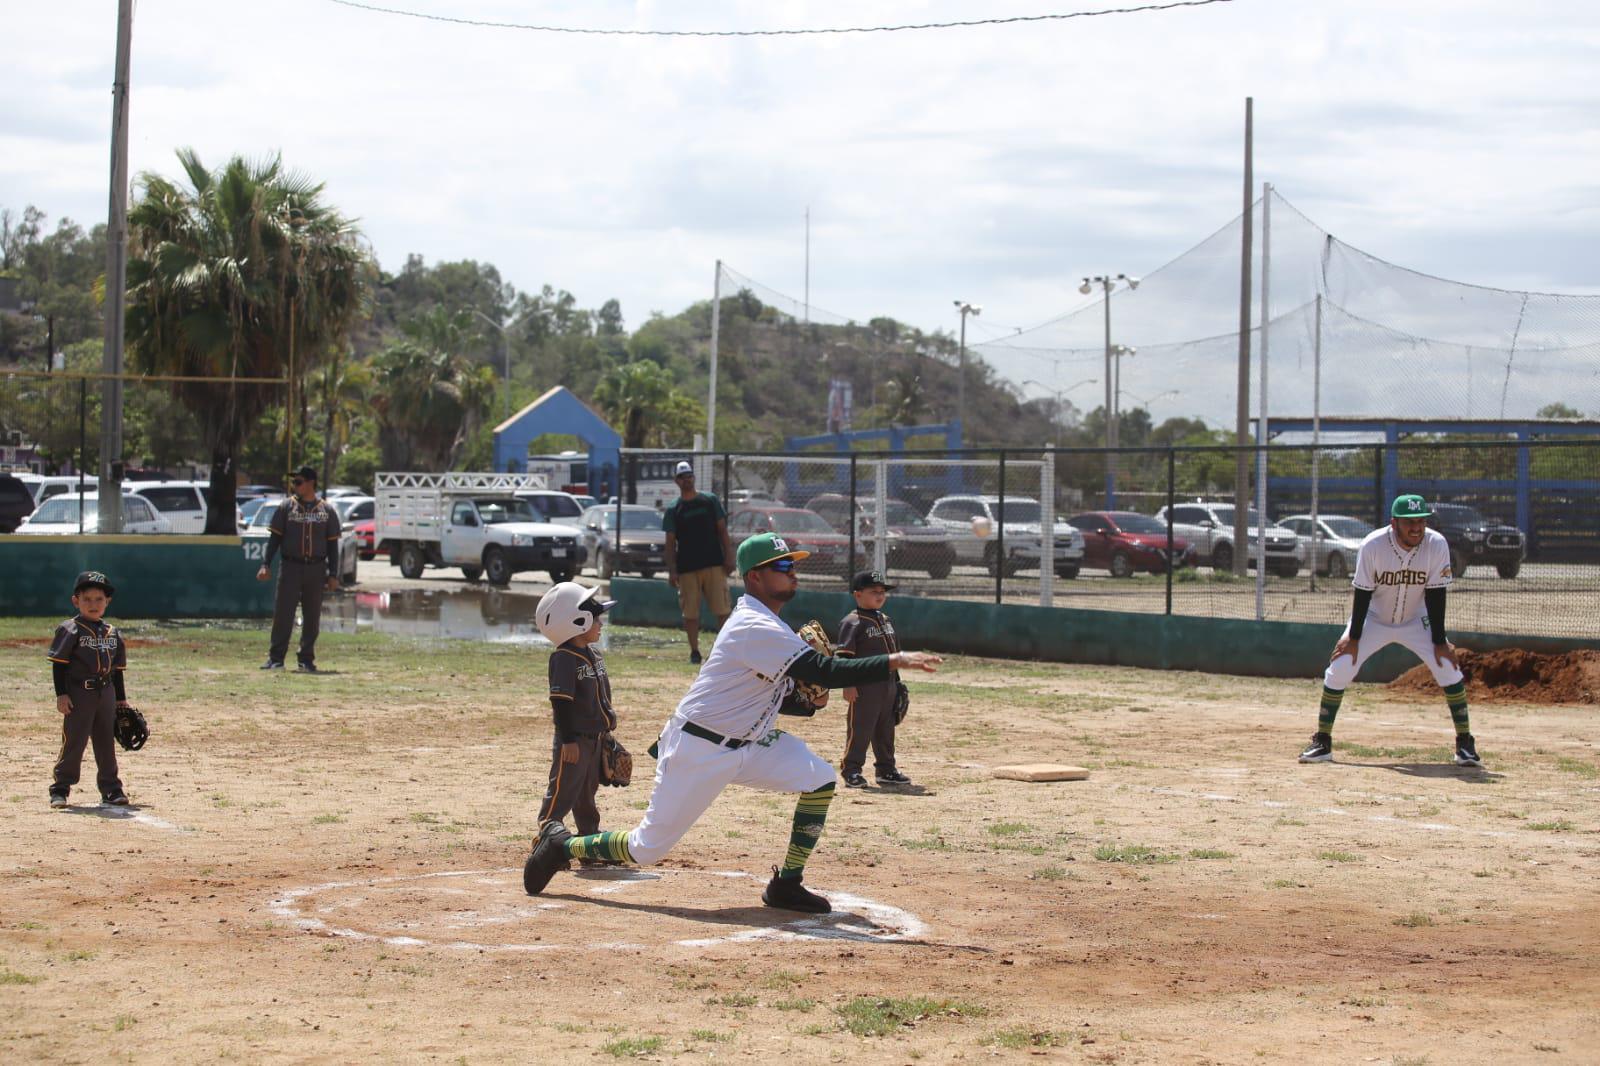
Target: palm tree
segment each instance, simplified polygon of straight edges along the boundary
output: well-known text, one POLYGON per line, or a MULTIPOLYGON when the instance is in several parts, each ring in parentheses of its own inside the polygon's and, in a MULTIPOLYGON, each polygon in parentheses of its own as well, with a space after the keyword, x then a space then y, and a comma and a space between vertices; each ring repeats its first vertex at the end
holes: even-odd
POLYGON ((335 462, 348 446, 356 421, 369 410, 369 395, 373 380, 371 372, 366 365, 352 360, 348 353, 335 353, 333 361, 318 369, 310 390, 322 408, 324 427, 324 451, 321 474, 322 484, 327 485, 333 483, 335 462))
POLYGON ((492 369, 413 340, 401 340, 372 359, 373 385, 371 404, 378 421, 379 446, 385 468, 392 470, 446 471, 454 467, 467 440, 473 435, 492 402, 496 383, 492 369))
MULTIPOLYGON (((130 363, 143 372, 200 377, 291 377, 293 387, 330 351, 342 344, 365 298, 366 257, 353 224, 321 200, 323 186, 284 169, 278 157, 256 163, 236 156, 217 172, 207 171, 194 151, 177 152, 189 184, 188 189, 152 172, 140 176, 142 194, 129 213, 128 309, 126 323, 130 363)), ((174 382, 171 390, 196 418, 211 459, 211 500, 232 501, 236 484, 236 459, 244 433, 283 392, 279 388, 257 384, 174 382)), ((207 533, 234 533, 232 504, 209 508, 207 533)))
POLYGON ((652 429, 668 409, 674 390, 670 373, 652 360, 640 359, 615 368, 606 374, 597 385, 592 396, 593 402, 622 433, 624 446, 628 448, 646 447, 652 429))

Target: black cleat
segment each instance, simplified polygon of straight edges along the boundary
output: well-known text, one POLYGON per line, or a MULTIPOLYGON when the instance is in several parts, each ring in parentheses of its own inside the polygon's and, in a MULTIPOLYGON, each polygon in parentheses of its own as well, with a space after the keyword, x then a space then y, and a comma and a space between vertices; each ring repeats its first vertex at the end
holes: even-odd
POLYGON ((302 660, 297 661, 296 672, 315 674, 320 672, 313 662, 302 660))
POLYGON ((701 664, 703 660, 701 652, 697 649, 691 651, 689 660, 691 664, 696 665, 701 664))
POLYGON ((69 806, 67 794, 51 792, 50 797, 50 804, 51 808, 56 810, 65 809, 69 806))
POLYGON ((1319 732, 1313 735, 1310 745, 1299 755, 1298 761, 1302 763, 1330 762, 1332 758, 1331 734, 1319 732))
POLYGON ((119 793, 104 797, 102 802, 107 805, 116 806, 126 806, 130 805, 130 801, 124 793, 118 792, 119 793))
POLYGON ((762 895, 762 902, 768 907, 818 914, 831 912, 831 905, 827 899, 804 888, 801 877, 787 878, 779 877, 775 867, 774 873, 762 895))
POLYGON ((285 665, 281 662, 269 659, 264 663, 260 669, 269 671, 274 670, 283 670, 285 665))
POLYGON ((912 779, 897 770, 876 774, 875 779, 879 785, 907 786, 912 784, 912 779))
POLYGON ((1457 734, 1455 748, 1454 761, 1455 765, 1481 768, 1483 765, 1476 751, 1474 737, 1469 733, 1457 734))
POLYGON ((846 786, 852 788, 866 788, 868 783, 864 776, 858 772, 852 772, 844 775, 843 779, 846 786))
POLYGON ((572 835, 560 821, 550 821, 541 829, 535 845, 524 867, 524 885, 526 893, 531 896, 540 895, 556 872, 570 868, 570 860, 565 851, 565 845, 572 835))

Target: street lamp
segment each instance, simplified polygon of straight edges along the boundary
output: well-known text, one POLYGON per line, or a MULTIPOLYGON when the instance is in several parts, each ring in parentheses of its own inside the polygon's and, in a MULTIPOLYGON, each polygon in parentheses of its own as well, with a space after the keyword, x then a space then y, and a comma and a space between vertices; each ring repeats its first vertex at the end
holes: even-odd
POLYGON ((981 315, 981 306, 958 300, 953 301, 960 315, 960 344, 958 390, 958 415, 957 419, 961 434, 961 441, 964 445, 965 423, 965 379, 966 348, 965 341, 967 315, 981 315))
POLYGON ((1105 410, 1106 420, 1105 446, 1107 450, 1106 489, 1105 507, 1109 509, 1115 507, 1115 457, 1111 450, 1116 447, 1115 434, 1111 335, 1110 296, 1120 281, 1130 290, 1138 288, 1141 279, 1123 274, 1083 277, 1079 291, 1087 296, 1097 284, 1102 288, 1104 295, 1105 349, 1105 410))
POLYGON ((1083 385, 1097 383, 1098 379, 1091 378, 1080 381, 1064 388, 1057 389, 1036 380, 1028 379, 1021 382, 1021 386, 1035 385, 1053 394, 1055 401, 1055 411, 1053 421, 1055 422, 1056 434, 1055 447, 1060 448, 1060 441, 1062 414, 1065 403, 1064 397, 1069 392, 1083 385))
POLYGON ((1112 416, 1110 422, 1112 447, 1120 446, 1120 398, 1123 393, 1120 384, 1120 366, 1121 358, 1134 356, 1138 352, 1135 347, 1118 344, 1112 346, 1111 353, 1114 359, 1113 366, 1113 397, 1112 416))
POLYGON ((509 419, 510 413, 509 335, 508 330, 530 314, 531 310, 527 312, 503 326, 476 308, 471 308, 471 313, 498 331, 501 335, 503 382, 503 421, 509 419))

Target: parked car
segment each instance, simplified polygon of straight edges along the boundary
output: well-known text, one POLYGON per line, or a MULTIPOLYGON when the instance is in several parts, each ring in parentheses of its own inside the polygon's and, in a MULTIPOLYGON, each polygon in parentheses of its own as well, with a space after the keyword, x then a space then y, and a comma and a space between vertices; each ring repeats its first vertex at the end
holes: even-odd
POLYGON ((203 482, 174 480, 160 481, 128 480, 122 483, 123 493, 137 493, 145 498, 172 523, 172 532, 182 534, 199 534, 205 531, 208 511, 207 496, 209 485, 203 482))
POLYGON ((329 503, 334 507, 340 518, 342 524, 353 524, 362 520, 374 518, 376 501, 374 497, 363 495, 346 495, 330 499, 329 503))
MULTIPOLYGON (((934 525, 907 503, 897 499, 886 499, 884 505, 884 514, 887 530, 885 541, 885 563, 890 570, 923 570, 935 579, 944 579, 951 571, 957 556, 944 527, 934 525)), ((851 497, 841 494, 825 494, 812 499, 806 506, 825 518, 835 531, 848 535, 850 531, 851 497)), ((875 556, 876 546, 875 519, 878 507, 875 498, 857 496, 854 507, 857 544, 869 558, 875 556)))
POLYGON ((1442 534, 1449 545, 1452 573, 1459 579, 1472 565, 1493 565, 1502 579, 1516 578, 1526 554, 1526 537, 1514 526, 1491 521, 1470 505, 1435 503, 1428 525, 1442 534))
POLYGON ((242 507, 250 501, 262 497, 280 495, 285 494, 282 485, 247 484, 237 486, 235 492, 236 502, 242 507))
MULTIPOLYGON (((241 533, 241 538, 245 545, 245 557, 253 561, 265 561, 265 545, 270 533, 270 523, 278 508, 283 505, 285 497, 268 501, 257 509, 249 524, 241 533)), ((342 527, 339 543, 339 561, 337 571, 341 584, 347 586, 356 584, 357 579, 357 562, 359 555, 359 544, 355 533, 348 527, 342 527)))
MULTIPOLYGON (((98 533, 98 493, 64 493, 52 497, 43 503, 19 525, 15 532, 20 535, 77 535, 80 531, 80 510, 82 533, 89 534, 98 533)), ((158 512, 151 502, 139 495, 124 493, 122 497, 123 513, 123 532, 130 534, 171 534, 173 530, 170 520, 158 512)))
POLYGON ((257 510, 271 502, 280 501, 284 498, 284 494, 280 492, 275 494, 269 494, 255 497, 242 503, 239 508, 242 521, 241 531, 252 521, 257 510))
POLYGON ((1341 515, 1319 515, 1314 525, 1311 515, 1296 515, 1278 520, 1277 524, 1292 531, 1299 537, 1315 573, 1337 579, 1348 577, 1354 570, 1361 542, 1374 529, 1370 524, 1354 517, 1341 515))
POLYGON ((357 542, 359 558, 364 561, 374 559, 378 553, 375 546, 376 540, 376 521, 373 517, 363 520, 359 520, 351 525, 351 530, 357 542))
POLYGON ((734 488, 727 493, 727 498, 723 501, 730 510, 747 505, 757 506, 770 504, 779 506, 783 505, 783 501, 778 499, 765 489, 734 488))
POLYGON ((866 566, 866 556, 862 545, 858 543, 854 561, 850 557, 849 537, 836 532, 822 516, 809 509, 758 505, 744 508, 731 513, 726 523, 730 539, 736 547, 744 538, 757 533, 774 532, 782 536, 792 549, 809 551, 812 556, 802 564, 804 572, 846 575, 866 566))
MULTIPOLYGON (((1233 526, 1235 514, 1234 504, 1199 500, 1176 505, 1173 509, 1173 536, 1181 536, 1195 546, 1197 563, 1210 565, 1216 570, 1225 571, 1232 568, 1234 561, 1233 526)), ((1293 532, 1273 523, 1265 527, 1267 568, 1274 573, 1286 577, 1293 577, 1304 563, 1306 550, 1293 532)), ((1250 508, 1245 520, 1253 542, 1247 546, 1247 566, 1254 568, 1256 561, 1254 537, 1260 534, 1262 523, 1259 513, 1250 508)), ((1167 509, 1163 506, 1154 517, 1165 526, 1167 509)))
POLYGON ((35 502, 31 491, 26 483, 17 477, 9 475, 0 475, 0 533, 9 533, 15 530, 27 516, 35 510, 35 502))
POLYGON ((322 491, 321 495, 325 498, 331 500, 341 497, 356 495, 365 495, 364 490, 357 486, 347 485, 332 485, 322 491))
MULTIPOLYGON (((992 575, 997 572, 1002 528, 1004 533, 1005 571, 1007 575, 1039 567, 1042 554, 1042 516, 1039 501, 1031 497, 1006 495, 1002 509, 1001 497, 989 495, 947 495, 935 501, 928 515, 929 522, 946 530, 959 563, 984 565, 992 575), (988 528, 987 536, 979 536, 979 526, 988 528)), ((1076 578, 1083 561, 1085 546, 1083 534, 1059 517, 1053 525, 1053 564, 1056 575, 1066 579, 1076 578)))
POLYGON ((1107 569, 1114 578, 1126 578, 1137 572, 1164 573, 1170 564, 1175 568, 1193 564, 1195 551, 1187 541, 1174 534, 1169 550, 1166 523, 1145 514, 1125 511, 1085 512, 1068 519, 1068 523, 1083 534, 1085 545, 1083 566, 1107 569))
POLYGON ((515 495, 529 503, 542 522, 575 527, 579 526, 584 509, 572 494, 554 490, 517 490, 515 495))
POLYGON ((601 505, 599 499, 591 494, 572 493, 573 498, 577 501, 582 509, 586 511, 590 508, 601 505))
POLYGON ((54 496, 67 493, 76 493, 80 491, 80 484, 84 493, 97 492, 97 479, 95 475, 86 473, 81 480, 77 474, 68 475, 26 476, 22 478, 33 495, 36 505, 54 496))
POLYGON ((638 573, 646 579, 666 569, 664 555, 666 535, 662 527, 662 514, 653 507, 645 505, 622 505, 621 510, 621 546, 619 552, 617 535, 618 507, 614 506, 590 506, 580 519, 580 539, 594 563, 597 577, 608 580, 616 573, 638 573))

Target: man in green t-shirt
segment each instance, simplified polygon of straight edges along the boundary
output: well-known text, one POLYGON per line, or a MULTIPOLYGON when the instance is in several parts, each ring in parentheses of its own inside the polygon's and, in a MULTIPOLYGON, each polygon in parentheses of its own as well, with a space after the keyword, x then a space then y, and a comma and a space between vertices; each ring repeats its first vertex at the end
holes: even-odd
POLYGON ((703 598, 720 626, 727 619, 731 611, 726 578, 734 572, 735 560, 726 525, 726 512, 715 494, 696 492, 693 468, 688 461, 680 461, 675 468, 674 477, 681 496, 664 510, 665 554, 668 582, 678 593, 693 664, 702 662, 699 640, 701 602, 703 598))

